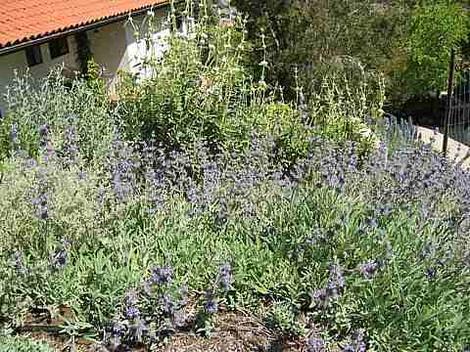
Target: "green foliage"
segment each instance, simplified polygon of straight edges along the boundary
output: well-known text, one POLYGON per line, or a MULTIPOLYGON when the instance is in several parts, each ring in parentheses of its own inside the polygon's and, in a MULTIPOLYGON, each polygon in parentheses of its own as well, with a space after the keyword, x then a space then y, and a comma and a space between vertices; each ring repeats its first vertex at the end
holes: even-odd
MULTIPOLYGON (((315 0, 311 1, 264 1, 238 0, 235 5, 249 15, 248 28, 249 38, 256 43, 254 48, 261 48, 260 29, 265 34, 267 43, 267 60, 269 64, 269 78, 280 83, 287 89, 292 89, 296 86, 292 74, 296 66, 299 68, 300 85, 305 87, 305 95, 319 86, 312 85, 312 81, 321 80, 325 71, 337 57, 349 56, 362 62, 367 69, 379 69, 385 72, 391 60, 396 60, 400 45, 406 33, 407 14, 404 8, 393 2, 379 4, 374 0, 334 1, 315 0)), ((262 60, 264 53, 260 50, 254 50, 255 65, 262 60)))
MULTIPOLYGON (((257 212, 253 219, 243 214, 246 203, 228 203, 228 223, 220 224, 211 209, 194 214, 189 203, 177 195, 156 213, 149 212, 144 200, 137 197, 126 203, 117 203, 108 193, 105 209, 99 211, 100 187, 93 182, 95 177, 93 169, 87 169, 87 182, 77 180, 77 169, 68 169, 49 177, 54 193, 51 197, 55 211, 44 227, 37 219, 26 195, 35 184, 34 172, 20 172, 12 167, 3 180, 10 187, 0 187, 0 226, 8 230, 2 241, 2 292, 8 293, 0 299, 2 318, 22 317, 27 306, 47 307, 52 311, 62 303, 72 308, 79 322, 91 322, 97 329, 112 318, 129 288, 141 286, 153 266, 169 262, 175 271, 175 285, 187 284, 191 290, 200 291, 206 289, 218 264, 230 258, 235 264, 235 288, 240 302, 279 301, 268 314, 267 322, 278 332, 288 336, 302 334, 298 307, 310 306, 306 314, 317 323, 328 327, 329 337, 344 336, 358 329, 366 329, 370 345, 379 350, 390 348, 399 351, 432 348, 456 351, 464 342, 469 330, 464 321, 469 317, 470 308, 464 294, 468 275, 459 255, 451 256, 434 280, 429 280, 425 273, 434 263, 447 258, 449 251, 455 251, 457 233, 445 229, 445 219, 456 215, 449 198, 443 197, 433 222, 420 214, 420 201, 396 204, 390 213, 378 216, 373 189, 394 182, 389 174, 362 173, 342 194, 333 188, 317 186, 320 179, 315 164, 302 186, 288 192, 267 179, 251 190, 244 200, 250 200, 257 212), (329 267, 333 261, 345 269, 346 289, 341 296, 328 301, 325 309, 319 309, 310 295, 327 283, 329 267), (67 265, 58 271, 50 266, 50 255, 60 247, 62 238, 71 240, 67 265), (381 257, 387 264, 370 278, 365 278, 358 268, 360 264, 381 257), (11 255, 16 248, 22 250, 26 272, 20 273, 12 266, 11 255), (429 246, 436 249, 425 261, 420 257, 429 246), (377 216, 377 225, 368 224, 368 216, 377 216)), ((199 328, 208 333, 213 330, 212 315, 202 314, 199 328)), ((231 192, 229 183, 220 185, 220 192, 231 192)), ((314 151, 316 155, 329 147, 325 144, 314 151)))
MULTIPOLYGON (((357 141, 364 152, 370 150, 378 141, 370 126, 381 119, 383 114, 383 106, 385 99, 385 88, 382 76, 365 70, 363 66, 355 60, 348 58, 343 58, 333 61, 329 68, 323 71, 322 79, 316 82, 316 88, 311 91, 308 100, 309 118, 309 124, 316 128, 316 133, 335 141, 357 141)), ((298 94, 302 94, 302 89, 298 88, 298 94)))
POLYGON ((0 336, 0 352, 51 352, 54 350, 47 345, 39 342, 34 341, 30 339, 22 337, 10 337, 0 336))
POLYGON ((296 320, 297 318, 296 314, 292 311, 292 307, 287 304, 283 303, 276 303, 269 311, 266 318, 266 322, 267 326, 276 331, 282 336, 289 338, 303 336, 305 332, 301 324, 296 320))
POLYGON ((462 43, 467 40, 469 30, 467 12, 461 5, 447 1, 430 1, 416 8, 412 13, 410 34, 407 45, 409 52, 409 62, 402 81, 405 85, 403 92, 410 95, 419 94, 428 91, 439 91, 445 89, 447 81, 451 49, 457 50, 462 43))
MULTIPOLYGON (((390 102, 399 104, 413 95, 426 95, 429 91, 441 90, 446 85, 450 51, 453 47, 458 51, 467 39, 468 33, 468 20, 464 1, 396 1, 378 2, 373 0, 335 1, 314 0, 310 1, 265 1, 239 0, 235 4, 249 16, 248 27, 249 39, 255 43, 255 48, 260 48, 263 41, 267 42, 266 51, 258 50, 253 51, 253 67, 266 57, 269 64, 269 78, 273 81, 278 81, 287 89, 293 88, 295 83, 291 74, 295 67, 299 68, 300 85, 304 87, 307 97, 310 91, 318 91, 318 86, 311 83, 323 78, 324 71, 339 57, 347 56, 358 60, 369 70, 384 73, 387 85, 387 96, 390 102)), ((289 96, 294 96, 291 89, 289 96)))
POLYGON ((88 159, 103 157, 115 131, 113 115, 109 105, 104 84, 96 73, 96 66, 91 65, 88 79, 76 79, 71 82, 61 75, 60 70, 52 71, 49 76, 43 79, 36 80, 28 76, 22 77, 17 77, 10 87, 7 96, 8 112, 0 124, 0 160, 10 156, 16 149, 20 148, 32 156, 37 156, 40 145, 39 126, 46 127, 52 133, 50 137, 56 147, 62 145, 65 137, 64 132, 69 126, 76 130, 77 140, 84 157, 88 159), (17 128, 18 142, 14 143, 12 139, 12 132, 13 128, 17 128))
POLYGON ((153 72, 152 78, 137 83, 132 77, 126 77, 119 91, 120 100, 119 111, 123 117, 123 131, 130 139, 153 138, 163 141, 170 146, 187 145, 197 137, 203 137, 211 141, 226 141, 234 130, 230 122, 236 119, 245 119, 244 113, 251 95, 249 80, 243 64, 247 43, 236 28, 207 27, 209 29, 191 38, 172 37, 170 41, 171 50, 159 61, 154 61, 150 68, 153 72))
POLYGON ((364 150, 371 146, 369 137, 363 134, 365 115, 376 119, 380 116, 384 93, 380 80, 373 80, 377 77, 366 73, 363 68, 350 63, 345 59, 330 68, 325 74, 326 78, 312 83, 325 88, 312 102, 323 107, 314 111, 311 118, 302 117, 307 109, 300 100, 295 104, 285 104, 281 98, 283 92, 274 87, 268 87, 264 81, 254 82, 246 68, 247 53, 249 46, 241 31, 243 22, 232 26, 203 26, 190 38, 173 37, 170 41, 171 48, 163 59, 150 62, 151 78, 139 80, 129 75, 124 76, 118 92, 120 98, 117 112, 122 118, 122 131, 127 138, 135 140, 152 138, 170 147, 188 146, 200 137, 220 147, 238 150, 246 148, 253 134, 272 137, 279 151, 276 157, 286 163, 290 163, 305 155, 309 138, 316 133, 340 140, 354 139, 364 144, 364 150), (326 98, 327 90, 341 98, 336 99, 326 98), (318 131, 312 131, 312 122, 318 131))
POLYGON ((293 102, 285 103, 281 90, 253 78, 246 66, 247 47, 241 21, 232 26, 200 26, 192 36, 171 35, 171 47, 162 59, 145 62, 151 77, 124 75, 115 109, 110 104, 96 66, 90 66, 87 79, 74 81, 67 87, 62 79, 54 76, 43 82, 40 91, 29 89, 30 80, 20 80, 10 94, 10 113, 1 123, 2 161, 0 184, 0 323, 7 328, 21 326, 31 308, 45 309, 63 325, 65 332, 75 336, 84 330, 96 332, 119 322, 135 328, 137 317, 129 317, 129 291, 140 292, 132 305, 149 319, 148 329, 168 334, 176 325, 165 301, 180 299, 179 288, 187 286, 197 312, 188 319, 196 331, 207 334, 217 329, 216 309, 207 309, 208 299, 215 299, 221 310, 239 307, 257 312, 283 337, 299 337, 312 327, 335 349, 363 330, 369 347, 376 351, 461 350, 469 339, 470 303, 467 296, 469 247, 465 237, 468 218, 468 174, 424 148, 398 142, 380 145, 365 123, 383 124, 384 81, 353 59, 343 57, 327 61, 332 65, 319 67, 308 87, 303 85, 302 68, 294 76, 293 102), (64 133, 71 123, 78 129, 78 159, 64 164, 64 133), (214 277, 221 263, 233 263, 234 286, 222 291, 214 277), (172 267, 172 278, 164 285, 154 278, 155 268, 172 267), (17 123, 19 144, 11 135, 11 126, 17 123), (61 316, 60 306, 70 308, 71 316, 61 316), (46 123, 50 132, 41 134, 38 128, 46 123))

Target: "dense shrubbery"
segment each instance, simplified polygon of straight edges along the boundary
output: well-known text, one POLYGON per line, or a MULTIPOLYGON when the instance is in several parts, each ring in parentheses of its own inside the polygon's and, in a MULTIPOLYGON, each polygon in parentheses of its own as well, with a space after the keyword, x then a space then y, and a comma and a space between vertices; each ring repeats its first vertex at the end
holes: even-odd
POLYGON ((200 27, 193 38, 172 37, 173 46, 161 62, 153 63, 154 77, 139 82, 127 76, 119 91, 120 101, 109 104, 98 81, 77 80, 65 88, 58 79, 47 80, 42 91, 24 90, 24 80, 10 96, 10 114, 1 122, 3 159, 0 182, 0 322, 4 328, 14 328, 25 322, 32 307, 44 310, 70 334, 93 334, 108 348, 158 344, 176 331, 191 329, 207 336, 216 329, 214 317, 218 311, 243 307, 263 317, 269 327, 286 337, 301 336, 310 350, 432 350, 461 351, 470 341, 468 288, 470 257, 468 234, 470 223, 470 173, 435 154, 428 145, 414 145, 392 122, 380 120, 384 86, 380 81, 371 87, 371 77, 359 71, 332 70, 325 78, 320 92, 304 92, 298 83, 294 104, 283 101, 282 92, 249 76, 243 63, 245 43, 236 27, 200 27), (372 133, 366 119, 374 126, 385 126, 372 133), (358 72, 354 85, 349 86, 349 77, 358 72), (70 309, 64 320, 60 313, 64 307, 70 309))
POLYGON ((52 352, 52 349, 47 346, 46 344, 42 344, 29 339, 23 338, 19 338, 1 337, 0 335, 0 352, 52 352))
POLYGON ((114 135, 114 122, 105 93, 105 88, 102 82, 90 79, 90 81, 76 80, 69 82, 57 70, 52 72, 48 78, 40 81, 35 81, 29 77, 18 77, 6 98, 9 112, 1 124, 0 137, 0 159, 10 156, 18 149, 25 151, 30 155, 38 155, 40 144, 41 133, 48 131, 49 136, 56 148, 60 146, 66 149, 66 144, 73 142, 69 139, 76 139, 81 149, 81 155, 89 160, 96 157, 101 158, 106 152, 107 145, 111 142, 114 135))
MULTIPOLYGON (((30 307, 56 307, 64 304, 73 308, 78 322, 90 322, 98 329, 113 319, 124 331, 110 330, 109 337, 131 343, 136 339, 150 342, 188 324, 196 324, 197 317, 186 314, 181 293, 185 285, 191 292, 209 290, 208 296, 190 296, 212 315, 216 306, 243 302, 256 306, 259 299, 278 302, 294 316, 303 312, 316 332, 331 345, 345 343, 354 332, 363 331, 365 343, 377 349, 413 350, 434 348, 458 351, 469 336, 467 321, 470 311, 467 298, 469 248, 467 238, 468 225, 469 175, 445 161, 426 148, 403 148, 389 155, 383 148, 367 159, 359 160, 354 143, 345 151, 321 139, 309 144, 310 156, 298 163, 291 174, 270 161, 273 145, 254 139, 246 154, 227 155, 213 154, 203 145, 164 157, 164 152, 147 147, 140 153, 123 142, 117 142, 107 164, 99 171, 86 167, 64 167, 59 156, 40 160, 37 164, 20 158, 11 160, 0 189, 2 205, 3 251, 1 308, 3 317, 18 317, 30 307), (234 278, 227 293, 213 291, 212 279, 218 286, 217 267, 230 262, 225 272, 233 272, 234 278), (132 304, 122 297, 130 290, 137 290, 132 304), (142 335, 137 335, 135 324, 142 324, 142 335), (198 177, 193 176, 192 168, 199 170, 198 177)), ((270 318, 279 316, 278 308, 271 314, 266 306, 270 318)))
MULTIPOLYGON (((334 1, 314 0, 305 1, 257 0, 234 0, 235 5, 249 15, 248 27, 250 39, 260 43, 267 42, 267 59, 273 80, 281 82, 288 88, 293 85, 291 72, 298 66, 303 86, 310 86, 323 77, 323 73, 337 57, 349 56, 361 61, 367 69, 385 74, 387 85, 387 97, 396 104, 414 96, 420 96, 445 89, 450 52, 454 47, 458 52, 467 40, 469 27, 465 1, 430 0, 422 1, 382 1, 370 0, 334 1)), ((258 62, 266 58, 264 51, 254 50, 254 61, 258 62)))

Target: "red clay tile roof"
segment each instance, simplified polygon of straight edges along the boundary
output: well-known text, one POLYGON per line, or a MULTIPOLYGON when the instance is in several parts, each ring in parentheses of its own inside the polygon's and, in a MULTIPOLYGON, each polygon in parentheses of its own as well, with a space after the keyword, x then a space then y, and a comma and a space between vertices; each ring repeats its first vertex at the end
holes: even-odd
POLYGON ((0 49, 6 47, 76 28, 103 20, 146 8, 154 5, 158 5, 168 3, 168 0, 0 0, 0 49))

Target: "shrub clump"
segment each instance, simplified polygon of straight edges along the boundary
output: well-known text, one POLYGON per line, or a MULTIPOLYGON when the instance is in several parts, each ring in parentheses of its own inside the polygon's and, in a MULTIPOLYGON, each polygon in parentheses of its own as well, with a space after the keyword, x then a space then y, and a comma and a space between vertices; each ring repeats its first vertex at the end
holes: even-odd
POLYGON ((368 104, 366 84, 338 90, 336 81, 325 81, 323 93, 306 100, 299 85, 295 103, 285 103, 279 90, 249 76, 243 67, 243 34, 234 27, 212 28, 186 38, 177 35, 167 56, 151 65, 152 77, 124 81, 116 107, 104 95, 93 94, 90 113, 74 99, 88 97, 97 87, 79 79, 71 88, 55 87, 57 108, 34 116, 27 105, 52 96, 55 90, 25 93, 27 98, 11 97, 17 103, 1 128, 17 123, 19 133, 2 135, 8 142, 2 163, 0 189, 0 322, 6 329, 24 324, 31 308, 42 309, 62 323, 70 335, 93 334, 108 348, 156 347, 177 331, 192 331, 206 336, 217 332, 217 313, 240 308, 262 317, 277 334, 291 338, 305 337, 306 349, 435 350, 461 351, 469 341, 470 303, 467 298, 469 271, 470 173, 432 151, 431 146, 409 140, 398 143, 407 134, 391 123, 380 134, 362 133, 368 117, 379 127, 382 104, 368 104), (63 116, 61 104, 84 115, 71 126, 63 116), (32 143, 17 142, 23 128, 37 139, 32 143), (105 138, 90 139, 80 129, 94 133, 103 129, 105 138), (61 307, 68 307, 71 316, 61 316, 61 307), (97 127, 89 124, 95 117, 100 117, 97 127))

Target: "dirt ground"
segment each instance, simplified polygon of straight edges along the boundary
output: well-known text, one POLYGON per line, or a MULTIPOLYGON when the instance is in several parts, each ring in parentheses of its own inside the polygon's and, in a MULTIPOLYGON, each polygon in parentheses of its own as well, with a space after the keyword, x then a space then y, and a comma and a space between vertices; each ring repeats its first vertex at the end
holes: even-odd
MULTIPOLYGON (((306 351, 305 346, 305 341, 292 341, 280 340, 276 334, 265 327, 263 323, 256 318, 242 312, 226 312, 218 315, 215 322, 216 330, 208 337, 202 337, 190 332, 183 332, 174 334, 169 341, 152 351, 171 352, 204 352, 208 351, 219 352, 240 352, 244 351, 271 352, 283 351, 290 352, 299 352, 306 351)), ((76 341, 75 347, 71 347, 70 341, 63 337, 53 334, 41 332, 35 332, 26 334, 26 335, 38 341, 43 341, 50 345, 56 352, 121 352, 109 350, 91 341, 80 339, 76 341)), ((132 352, 140 352, 149 351, 147 348, 135 348, 132 352)))

